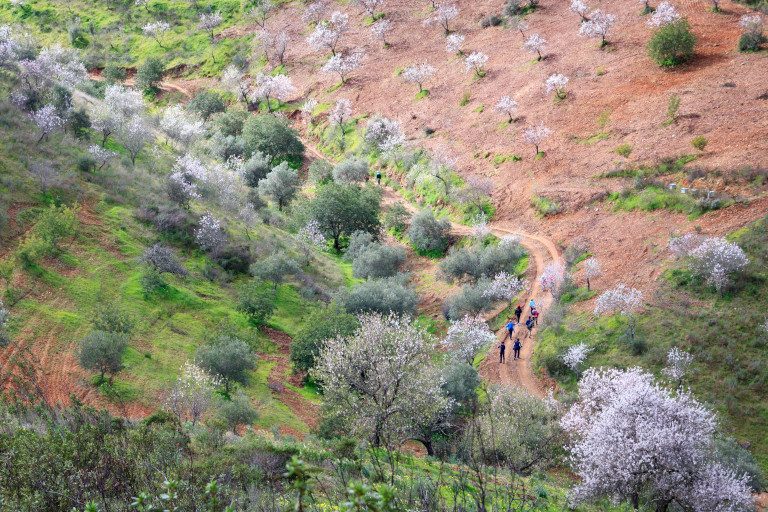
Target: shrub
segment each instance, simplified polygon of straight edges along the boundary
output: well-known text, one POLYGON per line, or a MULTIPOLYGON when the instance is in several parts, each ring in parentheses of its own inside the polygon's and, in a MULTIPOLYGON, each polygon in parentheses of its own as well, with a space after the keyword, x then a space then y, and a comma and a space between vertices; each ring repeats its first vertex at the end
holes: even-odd
POLYGON ((353 233, 350 237, 346 252, 344 257, 348 260, 353 261, 361 254, 372 245, 374 244, 373 235, 369 232, 358 230, 353 233))
POLYGON ((708 139, 703 136, 698 136, 691 140, 691 146, 700 151, 703 151, 707 145, 708 143, 708 139))
POLYGON ((346 310, 356 314, 370 312, 377 312, 383 314, 387 314, 391 312, 402 315, 413 315, 416 311, 416 307, 418 303, 418 294, 408 286, 402 276, 379 279, 372 279, 356 285, 351 291, 343 289, 338 292, 336 297, 344 305, 346 310))
POLYGON ((489 300, 485 293, 492 282, 488 279, 484 278, 477 282, 475 286, 467 284, 461 287, 461 291, 453 294, 446 301, 444 311, 447 315, 447 320, 456 320, 461 318, 466 315, 476 317, 483 312, 491 310, 494 306, 493 301, 489 300))
POLYGON ((151 265, 146 265, 140 279, 140 283, 144 292, 147 296, 165 289, 168 287, 168 283, 163 279, 162 274, 157 268, 151 265))
POLYGON ((409 215, 408 211, 402 203, 399 202, 389 206, 384 216, 384 224, 385 228, 392 231, 398 237, 404 233, 408 227, 408 223, 409 215))
POLYGON ((326 308, 313 311, 302 328, 297 332, 290 349, 290 358, 294 365, 294 370, 306 372, 315 365, 315 359, 318 355, 323 341, 337 336, 346 337, 352 335, 359 326, 359 322, 355 316, 346 312, 338 303, 333 302, 326 308))
POLYGON ((90 139, 90 129, 92 125, 90 117, 86 110, 83 108, 70 110, 68 118, 68 124, 75 138, 81 140, 86 140, 90 139))
POLYGON ((80 365, 85 369, 92 369, 100 372, 100 382, 104 383, 104 375, 107 373, 114 374, 118 372, 123 368, 122 361, 122 357, 128 342, 128 336, 122 333, 110 333, 102 331, 94 331, 80 341, 80 346, 78 352, 78 357, 80 365))
POLYGON ((190 273, 179 262, 173 249, 166 247, 159 243, 157 243, 145 250, 139 261, 155 267, 160 273, 168 273, 179 276, 185 276, 190 273))
POLYGON ((227 246, 215 248, 210 255, 213 260, 231 275, 240 275, 247 274, 252 261, 250 249, 246 246, 225 245, 227 246))
POLYGON ((212 154, 224 161, 228 160, 231 157, 243 157, 246 153, 244 140, 241 136, 235 135, 225 135, 217 131, 210 140, 210 149, 212 154))
POLYGON ((70 207, 64 207, 58 208, 52 203, 43 213, 35 227, 35 233, 41 240, 47 244, 50 253, 54 253, 58 251, 60 241, 75 234, 79 223, 77 216, 79 211, 78 206, 70 207))
POLYGON ((695 35, 691 32, 689 22, 684 18, 676 22, 670 23, 655 30, 647 46, 650 58, 657 64, 661 66, 669 67, 678 65, 691 59, 694 54, 696 39, 695 35))
POLYGON ((531 205, 538 211, 541 216, 555 215, 562 212, 562 205, 554 200, 546 197, 532 196, 531 201, 531 205))
POLYGON ((117 83, 121 83, 125 81, 127 77, 127 72, 126 68, 119 66, 113 62, 109 62, 102 71, 102 75, 105 80, 106 81, 111 84, 117 83))
POLYGON ((353 262, 353 276, 360 278, 381 278, 394 276, 398 271, 399 267, 405 263, 406 259, 406 252, 404 248, 400 247, 394 247, 379 243, 375 243, 370 245, 357 256, 353 262))
POLYGON ((520 244, 475 245, 471 248, 452 248, 447 256, 439 264, 439 268, 444 278, 450 281, 454 280, 460 280, 468 275, 474 282, 483 277, 492 277, 503 271, 512 274, 516 274, 516 267, 524 254, 524 250, 520 244))
POLYGON ((326 161, 321 159, 316 159, 311 162, 308 169, 308 180, 312 183, 320 185, 328 183, 333 177, 332 173, 334 169, 332 165, 326 161))
POLYGON ((481 25, 483 28, 487 28, 491 26, 499 26, 503 21, 501 17, 497 15, 489 15, 481 20, 481 25))
POLYGON ((94 158, 89 154, 83 154, 78 157, 77 163, 77 167, 79 171, 85 173, 89 173, 96 168, 96 162, 94 158))
POLYGON ((224 401, 219 408, 219 414, 221 418, 226 424, 229 429, 233 431, 240 425, 250 426, 258 417, 258 412, 251 406, 249 397, 245 393, 239 392, 230 400, 224 401))
POLYGON ((454 400, 461 410, 470 410, 470 406, 477 398, 477 390, 481 383, 481 379, 477 370, 474 366, 460 361, 454 361, 451 365, 446 368, 443 374, 443 383, 441 387, 448 397, 454 400))
POLYGON ((365 181, 368 176, 368 163, 361 159, 352 158, 344 161, 335 166, 333 170, 333 178, 337 183, 346 184, 356 183, 365 181))
POLYGON ((272 283, 275 290, 283 281, 287 275, 298 273, 299 267, 295 260, 287 256, 282 252, 277 252, 253 264, 250 268, 250 273, 259 280, 272 283))
POLYGON ((273 313, 276 306, 275 302, 276 298, 274 289, 267 286, 256 277, 240 288, 239 293, 237 310, 247 317, 249 321, 259 325, 263 324, 273 313))
POLYGON ((621 157, 628 158, 632 152, 633 148, 630 144, 626 143, 622 143, 614 149, 614 152, 621 157))
POLYGON ((206 90, 207 91, 198 92, 186 105, 187 111, 192 112, 198 115, 204 120, 208 120, 212 115, 226 111, 226 107, 220 94, 214 91, 206 90))
POLYGON ((165 71, 163 61, 157 57, 148 57, 138 68, 135 77, 137 87, 147 92, 155 93, 159 91, 157 84, 161 82, 165 71))
POLYGON ((271 170, 263 180, 259 181, 259 192, 272 198, 278 206, 278 210, 282 211, 283 207, 293 198, 297 191, 300 184, 297 172, 289 167, 287 162, 282 162, 271 170))
POLYGON ((271 172, 270 157, 260 152, 255 152, 249 159, 244 162, 242 173, 243 179, 248 186, 253 188, 257 187, 260 181, 266 178, 267 175, 271 172))
POLYGON ((110 333, 120 333, 128 335, 132 332, 135 326, 135 319, 123 308, 114 300, 99 302, 96 306, 93 318, 93 324, 94 330, 110 333))
POLYGON ((733 438, 718 438, 715 442, 715 446, 717 450, 717 457, 720 463, 729 468, 739 475, 747 474, 748 479, 748 484, 754 492, 759 492, 763 491, 768 483, 760 466, 750 452, 741 446, 733 438))
POLYGON ((764 34, 747 33, 743 33, 738 42, 738 50, 741 52, 755 52, 760 50, 761 45, 768 41, 764 34))
POLYGON ((418 251, 422 253, 442 253, 446 248, 448 244, 448 236, 450 229, 450 222, 446 219, 437 220, 430 209, 424 209, 413 216, 410 227, 408 230, 408 235, 411 245, 418 251))

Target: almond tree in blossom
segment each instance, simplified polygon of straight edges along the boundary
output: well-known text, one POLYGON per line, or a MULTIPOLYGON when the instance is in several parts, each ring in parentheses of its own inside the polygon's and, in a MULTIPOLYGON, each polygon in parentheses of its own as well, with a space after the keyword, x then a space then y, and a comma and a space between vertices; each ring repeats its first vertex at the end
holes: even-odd
POLYGON ((181 368, 180 375, 167 393, 165 399, 165 407, 174 414, 180 423, 190 420, 193 426, 204 417, 214 401, 214 392, 221 384, 218 378, 212 376, 194 364, 187 361, 181 368))
POLYGON ((429 77, 433 75, 436 69, 425 62, 406 67, 403 71, 401 76, 405 82, 417 84, 419 87, 419 92, 424 91, 423 84, 429 77))
POLYGON ((335 10, 330 19, 331 20, 318 24, 312 34, 307 38, 307 42, 317 51, 330 50, 332 55, 335 56, 340 40, 347 31, 348 19, 348 15, 335 10))
POLYGON ((589 11, 589 8, 586 3, 582 0, 572 0, 569 10, 581 16, 581 22, 589 21, 587 15, 589 11))
POLYGON ((40 138, 36 141, 40 143, 43 139, 48 140, 49 135, 59 129, 64 125, 64 120, 56 113, 56 109, 53 105, 48 104, 30 114, 30 117, 37 127, 41 134, 40 138))
POLYGON ((715 287, 717 291, 723 295, 732 282, 733 277, 744 271, 749 261, 743 250, 736 243, 730 242, 723 238, 707 238, 696 235, 691 234, 670 240, 669 248, 679 257, 689 257, 689 268, 693 274, 702 279, 708 284, 715 287))
POLYGON ((642 306, 642 292, 634 288, 630 288, 621 283, 618 287, 607 291, 598 297, 594 312, 598 315, 609 313, 613 314, 619 313, 626 318, 627 324, 629 330, 630 338, 634 339, 635 331, 635 316, 642 306))
POLYGON ((615 16, 603 12, 598 8, 589 14, 589 20, 582 23, 579 34, 585 36, 596 39, 601 39, 600 47, 604 47, 607 43, 606 36, 615 22, 615 16))
POLYGON ((333 55, 328 61, 322 69, 326 73, 339 75, 342 84, 345 83, 349 75, 360 67, 362 59, 364 55, 362 51, 358 50, 354 50, 345 55, 338 53, 333 55))
POLYGON ((359 316, 360 326, 352 336, 327 339, 316 360, 318 364, 309 372, 315 380, 322 383, 324 405, 327 416, 341 420, 356 435, 368 439, 374 447, 384 446, 390 449, 413 436, 414 425, 429 423, 451 405, 443 393, 439 369, 435 362, 434 340, 406 316, 371 314, 359 316))
POLYGON ((383 153, 387 153, 393 151, 405 144, 406 138, 401 126, 398 121, 376 115, 366 126, 365 137, 365 141, 376 147, 377 150, 383 153))
POLYGON ((545 82, 546 89, 546 93, 548 94, 554 91, 556 98, 561 100, 566 98, 567 93, 566 90, 569 80, 569 78, 564 75, 560 74, 553 74, 549 76, 545 82))
POLYGON ((529 127, 523 130, 522 136, 524 141, 528 144, 533 145, 535 149, 535 154, 539 155, 539 147, 542 142, 551 135, 552 131, 542 124, 535 127, 529 127))
POLYGON ((200 16, 200 20, 198 24, 198 27, 209 34, 211 42, 214 42, 215 30, 223 22, 223 18, 219 10, 212 13, 202 13, 200 16))
POLYGON ((650 27, 658 28, 678 21, 681 17, 680 15, 674 6, 668 2, 665 1, 658 4, 654 13, 647 22, 650 27))
POLYGON ((485 74, 485 66, 489 58, 485 53, 477 51, 470 54, 465 60, 465 72, 474 71, 475 77, 482 78, 485 74))
POLYGON ((569 494, 573 505, 591 502, 606 498, 619 503, 627 503, 635 509, 652 507, 658 512, 667 512, 672 507, 688 510, 734 512, 751 509, 753 505, 746 474, 740 475, 717 461, 712 447, 717 430, 717 418, 713 412, 686 392, 671 393, 657 383, 651 375, 638 368, 623 369, 587 369, 579 384, 578 400, 562 418, 561 425, 572 435, 569 446, 570 462, 580 480, 569 494))
POLYGON ((436 24, 442 27, 446 36, 452 31, 450 29, 451 23, 458 15, 458 7, 452 3, 445 2, 437 5, 434 10, 431 17, 424 21, 424 25, 436 24))
POLYGON ((562 262, 558 263, 552 262, 546 266, 540 278, 540 283, 543 289, 552 293, 553 297, 559 298, 562 292, 563 285, 566 281, 567 274, 565 266, 562 262))
POLYGON ((567 366, 576 374, 576 378, 578 379, 581 366, 593 349, 582 342, 576 345, 570 346, 562 358, 566 366, 567 366))
POLYGON ((522 48, 529 52, 537 54, 537 60, 542 60, 543 58, 542 52, 544 51, 547 43, 547 40, 538 34, 534 33, 527 37, 524 42, 522 48))
POLYGON ((508 116, 508 122, 510 123, 514 122, 514 115, 517 109, 518 102, 507 95, 508 96, 502 96, 497 102, 494 107, 494 110, 500 114, 508 116))
POLYGON ((602 269, 600 263, 593 257, 591 257, 585 261, 585 271, 587 287, 588 291, 592 290, 591 289, 591 280, 602 275, 602 269))
POLYGON ((382 42, 385 49, 388 45, 387 36, 393 29, 392 24, 389 20, 379 20, 371 26, 371 33, 374 39, 380 39, 382 42))
POLYGON ((494 276, 493 280, 488 287, 483 292, 483 296, 493 301, 502 300, 509 303, 509 307, 511 312, 512 301, 524 290, 528 288, 528 282, 504 271, 502 271, 494 276))
POLYGON ((461 34, 451 34, 446 37, 446 51, 450 53, 459 54, 463 54, 463 45, 465 40, 465 36, 461 34))
POLYGON ((266 22, 276 9, 276 3, 272 0, 257 0, 257 5, 248 12, 247 16, 263 30, 265 30, 266 22))
POLYGON ((319 24, 322 18, 329 8, 328 1, 326 0, 316 0, 307 6, 302 16, 302 21, 307 24, 313 23, 317 25, 319 24))
POLYGON ((222 245, 226 242, 226 238, 222 230, 221 221, 208 211, 200 219, 199 226, 195 231, 195 240, 197 244, 205 250, 210 251, 222 245))
POLYGON ((262 33, 262 44, 266 58, 269 62, 270 59, 275 60, 281 65, 283 65, 285 60, 285 55, 290 39, 285 31, 282 31, 276 34, 265 30, 262 33))
POLYGON ((327 247, 327 240, 320 229, 319 223, 315 219, 311 220, 292 237, 298 244, 307 264, 308 265, 313 251, 321 251, 327 247))
POLYGON ((251 98, 254 103, 258 102, 258 98, 265 98, 269 112, 272 112, 270 99, 274 98, 278 100, 278 108, 281 101, 287 100, 296 90, 292 83, 291 78, 286 75, 279 74, 274 76, 261 73, 256 77, 256 88, 253 93, 251 98))
POLYGON ((162 43, 162 39, 167 32, 170 31, 170 24, 164 21, 155 21, 157 22, 152 22, 145 25, 142 28, 143 33, 149 37, 153 38, 161 48, 166 48, 162 43))
POLYGON ((370 17, 375 20, 376 18, 376 13, 377 9, 382 8, 385 4, 384 0, 356 0, 356 3, 361 6, 370 17))
POLYGON ((673 346, 668 352, 667 357, 667 365, 662 369, 662 373, 673 382, 675 382, 679 389, 682 385, 682 380, 695 359, 691 354, 673 346))
POLYGON ((449 348, 451 357, 469 364, 473 364, 475 359, 482 351, 486 347, 496 341, 495 335, 493 334, 484 320, 466 315, 462 319, 451 323, 448 329, 446 336, 443 341, 443 345, 449 348))

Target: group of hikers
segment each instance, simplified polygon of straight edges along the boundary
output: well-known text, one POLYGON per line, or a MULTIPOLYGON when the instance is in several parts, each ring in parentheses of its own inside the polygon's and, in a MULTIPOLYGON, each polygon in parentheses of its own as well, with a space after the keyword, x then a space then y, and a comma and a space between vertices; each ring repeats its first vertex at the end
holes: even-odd
MULTIPOLYGON (((502 340, 499 348, 500 364, 505 363, 506 339, 511 341, 516 327, 520 324, 523 308, 519 303, 514 311, 514 316, 508 318, 508 323, 505 325, 508 332, 508 337, 502 340)), ((528 337, 530 337, 533 329, 538 323, 539 312, 536 308, 535 300, 531 299, 529 304, 530 308, 530 313, 524 324, 528 330, 528 337)), ((522 345, 518 336, 513 343, 514 360, 520 359, 520 352, 522 345)))

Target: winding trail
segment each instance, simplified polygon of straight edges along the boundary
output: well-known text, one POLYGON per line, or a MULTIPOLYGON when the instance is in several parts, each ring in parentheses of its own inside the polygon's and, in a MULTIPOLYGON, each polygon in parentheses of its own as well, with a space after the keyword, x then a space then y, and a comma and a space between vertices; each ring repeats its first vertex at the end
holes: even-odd
MULTIPOLYGON (((530 288, 523 297, 523 312, 520 319, 526 319, 530 313, 529 302, 532 297, 535 301, 540 314, 540 322, 553 301, 550 293, 544 293, 539 280, 548 262, 561 263, 561 256, 556 245, 549 239, 540 235, 524 232, 505 222, 488 224, 494 236, 514 235, 518 237, 521 245, 526 249, 529 255, 529 267, 527 272, 530 288)), ((534 375, 532 364, 538 327, 534 328, 533 335, 527 338, 527 329, 523 326, 515 331, 520 337, 522 346, 519 360, 512 360, 511 342, 507 348, 508 361, 504 364, 498 364, 498 346, 492 347, 480 365, 480 373, 488 381, 521 387, 542 398, 546 393, 544 383, 534 375)), ((382 197, 384 205, 389 206, 398 202, 402 203, 409 212, 416 213, 419 208, 407 201, 391 188, 382 185, 383 193, 382 197)), ((316 158, 333 163, 306 140, 302 140, 308 152, 316 158)), ((452 233, 459 235, 468 235, 472 232, 470 227, 451 222, 452 233)), ((495 333, 499 342, 507 336, 507 330, 503 326, 495 333)), ((485 316, 489 319, 501 313, 507 306, 502 306, 485 316)))

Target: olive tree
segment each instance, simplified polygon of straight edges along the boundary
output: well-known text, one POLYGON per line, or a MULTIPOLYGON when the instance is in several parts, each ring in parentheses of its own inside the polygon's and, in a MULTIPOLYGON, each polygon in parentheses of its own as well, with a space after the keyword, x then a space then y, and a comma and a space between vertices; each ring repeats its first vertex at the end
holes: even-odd
POLYGON ((289 167, 287 162, 283 162, 276 167, 262 180, 258 184, 258 188, 260 193, 271 197, 277 204, 279 210, 282 211, 283 207, 294 197, 300 184, 297 172, 289 167))
POLYGON ((372 187, 361 188, 354 185, 343 185, 335 183, 329 183, 319 189, 310 204, 310 211, 312 216, 318 223, 320 229, 326 237, 333 239, 334 250, 341 251, 341 240, 358 230, 377 234, 381 226, 379 217, 380 211, 381 195, 380 191, 372 187))
POLYGON ((432 251, 439 252, 444 251, 448 244, 448 235, 451 227, 450 222, 446 219, 436 219, 431 209, 424 209, 413 216, 410 226, 407 232, 410 243, 417 251, 428 252, 432 251))
POLYGON ((220 336, 215 342, 201 346, 196 352, 195 361, 198 366, 211 374, 219 377, 225 388, 225 392, 229 393, 233 383, 247 384, 249 380, 249 372, 256 367, 256 358, 250 346, 245 341, 228 336, 220 336))
POLYGON ((100 375, 100 382, 104 383, 104 377, 106 373, 115 374, 123 369, 122 358, 128 343, 128 336, 123 333, 99 331, 95 331, 81 339, 77 355, 80 365, 86 369, 91 369, 99 371, 100 375))

